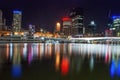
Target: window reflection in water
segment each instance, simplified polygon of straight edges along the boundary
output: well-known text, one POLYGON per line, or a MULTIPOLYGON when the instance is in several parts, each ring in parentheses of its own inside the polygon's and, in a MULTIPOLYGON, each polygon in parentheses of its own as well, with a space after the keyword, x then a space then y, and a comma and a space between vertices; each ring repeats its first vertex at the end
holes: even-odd
POLYGON ((120 77, 120 59, 113 59, 110 66, 110 73, 111 77, 117 76, 120 77))
POLYGON ((9 59, 9 44, 6 44, 6 58, 9 59))
POLYGON ((25 61, 27 57, 27 43, 24 43, 23 49, 23 53, 22 56, 24 59, 25 61))
POLYGON ((12 70, 12 74, 15 78, 16 75, 18 77, 22 75, 22 65, 21 60, 25 61, 27 60, 30 66, 34 59, 35 60, 44 58, 48 58, 52 60, 55 60, 53 65, 55 66, 55 69, 58 73, 60 70, 62 74, 65 75, 69 74, 70 73, 78 73, 78 74, 84 69, 83 65, 86 64, 88 64, 89 65, 85 67, 88 67, 89 71, 93 72, 94 70, 94 68, 98 60, 103 62, 104 63, 109 66, 110 64, 109 71, 111 73, 107 73, 112 77, 116 76, 120 76, 120 49, 120 45, 114 44, 78 44, 74 43, 56 44, 46 43, 48 44, 42 43, 26 43, 22 44, 14 43, 15 44, 11 43, 10 44, 0 45, 0 66, 4 61, 4 57, 2 56, 5 56, 6 60, 9 60, 9 57, 12 62, 12 67, 11 72, 12 70), (56 59, 51 59, 54 57, 56 59), (3 48, 4 45, 4 50, 3 48), (1 54, 4 53, 6 54, 1 54))
POLYGON ((39 49, 40 53, 39 52, 39 57, 42 58, 44 54, 44 44, 40 43, 39 45, 39 49))
POLYGON ((32 44, 28 44, 28 63, 31 64, 33 57, 33 49, 32 44))
POLYGON ((61 63, 61 71, 62 75, 67 75, 69 71, 69 61, 68 57, 63 57, 61 63))
POLYGON ((22 70, 21 72, 22 68, 21 70, 21 56, 20 49, 20 45, 16 44, 14 44, 14 49, 13 58, 12 65, 13 63, 12 67, 11 71, 12 69, 12 76, 15 77, 20 77, 21 75, 22 70))
POLYGON ((55 44, 55 65, 56 71, 58 71, 60 66, 60 45, 59 44, 55 44))
POLYGON ((52 54, 52 49, 53 45, 50 43, 46 43, 48 44, 45 44, 45 56, 50 58, 52 54))
POLYGON ((12 59, 13 51, 13 45, 14 44, 10 43, 10 59, 12 59))
POLYGON ((60 53, 56 53, 55 61, 55 65, 56 71, 58 71, 60 66, 60 53))
POLYGON ((94 58, 95 57, 91 56, 90 61, 90 71, 93 71, 94 65, 94 58))

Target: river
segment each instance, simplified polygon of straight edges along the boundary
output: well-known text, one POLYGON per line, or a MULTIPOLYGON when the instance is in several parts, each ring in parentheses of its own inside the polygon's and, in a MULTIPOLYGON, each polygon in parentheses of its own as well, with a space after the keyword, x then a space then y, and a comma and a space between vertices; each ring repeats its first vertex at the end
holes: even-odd
POLYGON ((120 44, 96 44, 68 43, 58 43, 54 44, 48 43, 12 43, 4 44, 6 43, 1 43, 0 46, 0 80, 11 80, 15 79, 20 80, 120 80, 120 44))

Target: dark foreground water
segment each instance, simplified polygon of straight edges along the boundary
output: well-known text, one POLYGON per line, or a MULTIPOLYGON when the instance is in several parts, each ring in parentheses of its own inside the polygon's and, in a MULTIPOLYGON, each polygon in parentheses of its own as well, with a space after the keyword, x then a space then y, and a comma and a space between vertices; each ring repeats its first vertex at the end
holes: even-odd
POLYGON ((53 44, 35 43, 23 43, 25 44, 18 43, 2 44, 1 42, 0 47, 0 80, 46 80, 120 80, 120 45, 118 44, 77 44, 73 43, 69 44, 65 43, 66 44, 53 44))

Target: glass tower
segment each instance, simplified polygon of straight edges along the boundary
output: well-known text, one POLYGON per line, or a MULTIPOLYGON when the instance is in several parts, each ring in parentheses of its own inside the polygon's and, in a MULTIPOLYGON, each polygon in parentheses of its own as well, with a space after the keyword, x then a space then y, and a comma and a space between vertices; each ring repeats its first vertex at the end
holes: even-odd
POLYGON ((14 10, 13 13, 13 31, 20 32, 21 28, 22 16, 22 12, 17 10, 14 10))
POLYGON ((71 31, 72 35, 79 35, 84 34, 83 20, 83 9, 79 7, 75 8, 70 11, 70 17, 72 20, 72 33, 71 31))
POLYGON ((112 27, 111 25, 110 30, 112 30, 112 31, 115 37, 116 36, 120 36, 120 16, 112 16, 112 27))

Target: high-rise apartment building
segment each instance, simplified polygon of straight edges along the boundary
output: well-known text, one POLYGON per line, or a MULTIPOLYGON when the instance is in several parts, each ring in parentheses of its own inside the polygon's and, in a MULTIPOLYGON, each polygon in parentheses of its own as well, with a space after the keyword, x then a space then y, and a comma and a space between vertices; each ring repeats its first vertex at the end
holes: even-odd
POLYGON ((70 17, 66 17, 62 18, 62 32, 63 32, 65 36, 70 36, 71 34, 71 32, 72 22, 70 17))
POLYGON ((91 21, 89 25, 86 27, 86 31, 85 31, 88 37, 89 36, 95 36, 96 34, 96 29, 97 29, 96 25, 94 21, 91 21))
POLYGON ((111 32, 112 30, 113 36, 120 36, 120 16, 112 16, 112 26, 110 28, 111 32))
POLYGON ((84 29, 83 20, 84 16, 83 18, 83 9, 79 7, 75 8, 70 11, 70 15, 72 22, 72 28, 71 26, 72 31, 71 34, 74 35, 83 35, 85 33, 84 29))
POLYGON ((20 32, 21 28, 22 16, 22 12, 17 10, 14 10, 13 13, 13 31, 20 32))

